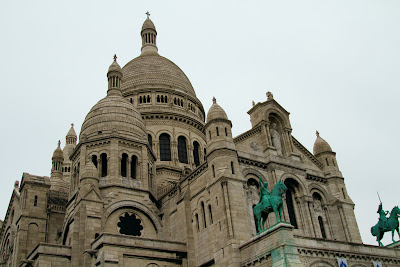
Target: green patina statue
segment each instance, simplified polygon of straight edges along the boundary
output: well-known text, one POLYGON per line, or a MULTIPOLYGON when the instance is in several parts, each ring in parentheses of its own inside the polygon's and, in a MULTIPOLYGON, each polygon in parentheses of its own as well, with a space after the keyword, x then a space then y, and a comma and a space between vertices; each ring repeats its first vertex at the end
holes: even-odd
POLYGON ((383 246, 382 242, 381 244, 381 239, 382 239, 385 232, 390 231, 392 232, 392 241, 395 242, 394 237, 394 231, 396 230, 400 239, 399 226, 399 221, 398 219, 400 215, 400 208, 397 206, 394 207, 390 213, 390 214, 389 218, 386 217, 389 212, 388 211, 384 211, 382 207, 382 203, 380 203, 377 213, 379 213, 379 220, 377 224, 371 228, 371 234, 377 238, 377 242, 379 243, 379 246, 383 246))
POLYGON ((258 204, 253 208, 253 212, 255 216, 258 231, 257 234, 259 234, 265 230, 265 223, 268 217, 269 213, 274 212, 276 217, 277 222, 282 222, 282 212, 283 206, 282 195, 286 192, 287 188, 283 182, 279 181, 274 187, 270 193, 268 189, 268 183, 266 182, 263 183, 259 173, 260 189, 260 200, 258 204))

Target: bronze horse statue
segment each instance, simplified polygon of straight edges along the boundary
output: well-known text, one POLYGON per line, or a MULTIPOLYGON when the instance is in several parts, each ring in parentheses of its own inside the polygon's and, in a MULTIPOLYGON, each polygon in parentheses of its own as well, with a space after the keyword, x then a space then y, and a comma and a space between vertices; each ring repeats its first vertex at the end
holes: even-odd
POLYGON ((255 216, 258 231, 257 234, 259 234, 265 230, 265 223, 268 217, 269 213, 274 212, 278 223, 282 221, 282 212, 283 206, 282 195, 286 192, 287 188, 285 184, 280 180, 274 187, 271 192, 271 194, 266 196, 266 201, 260 200, 260 202, 253 208, 253 212, 255 216))
MULTIPOLYGON (((392 233, 392 241, 395 242, 394 237, 394 231, 396 230, 400 239, 399 226, 399 221, 398 219, 400 215, 400 208, 397 206, 395 206, 390 213, 390 214, 389 218, 386 218, 387 222, 388 223, 386 223, 380 219, 376 225, 371 228, 371 234, 376 237, 378 244, 379 242, 379 246, 383 246, 382 242, 381 244, 381 239, 382 239, 385 232, 391 231, 392 233)), ((379 209, 378 212, 379 214, 379 209)))

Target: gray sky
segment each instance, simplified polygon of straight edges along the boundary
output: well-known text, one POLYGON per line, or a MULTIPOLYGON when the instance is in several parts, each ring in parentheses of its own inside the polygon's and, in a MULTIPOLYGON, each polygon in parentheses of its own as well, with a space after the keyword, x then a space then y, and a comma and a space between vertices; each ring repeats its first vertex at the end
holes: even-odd
MULTIPOLYGON (((276 100, 290 113, 294 137, 312 152, 316 129, 337 154, 337 161, 344 176, 348 192, 355 204, 355 211, 363 242, 376 245, 369 228, 377 222, 378 190, 386 210, 400 204, 399 194, 400 182, 397 167, 400 161, 397 117, 400 113, 398 102, 400 95, 400 1, 337 0, 333 1, 264 1, 2 1, 0 12, 0 71, 1 79, 0 116, 2 148, 1 155, 0 219, 4 218, 15 180, 20 180, 23 172, 50 176, 51 157, 59 139, 65 145, 65 136, 72 121, 78 134, 84 118, 92 106, 107 94, 106 73, 115 52, 121 67, 139 54, 141 45, 140 31, 147 9, 157 29, 159 53, 176 63, 190 79, 207 113, 214 95, 232 121, 235 136, 251 128, 247 112, 251 107, 251 101, 264 102, 266 91, 272 91, 276 100)), ((390 243, 388 232, 383 240, 385 244, 390 243)))

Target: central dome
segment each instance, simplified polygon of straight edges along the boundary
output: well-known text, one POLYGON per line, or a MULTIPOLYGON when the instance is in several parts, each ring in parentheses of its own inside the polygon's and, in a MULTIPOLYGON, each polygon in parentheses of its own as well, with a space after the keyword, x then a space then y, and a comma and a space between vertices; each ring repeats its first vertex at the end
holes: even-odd
POLYGON ((191 83, 185 74, 178 66, 168 59, 154 52, 155 53, 146 53, 132 60, 122 68, 123 77, 122 84, 122 92, 124 95, 127 90, 136 89, 149 88, 171 89, 180 90, 196 98, 196 95, 191 83))

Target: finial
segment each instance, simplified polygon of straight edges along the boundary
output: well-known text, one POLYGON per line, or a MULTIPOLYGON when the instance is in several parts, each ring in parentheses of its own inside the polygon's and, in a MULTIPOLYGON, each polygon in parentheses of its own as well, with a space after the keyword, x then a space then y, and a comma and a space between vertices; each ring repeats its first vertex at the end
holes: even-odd
POLYGON ((61 142, 59 139, 58 144, 59 149, 60 148, 61 142))
POLYGON ((74 123, 71 123, 71 127, 74 127, 74 123))
POLYGON ((272 100, 273 99, 273 95, 269 90, 266 94, 267 98, 267 100, 272 100))
POLYGON ((316 133, 317 137, 319 137, 319 132, 317 130, 316 133))
POLYGON ((149 19, 150 13, 147 11, 145 14, 147 15, 147 19, 149 19))
POLYGON ((117 57, 115 53, 113 59, 114 57, 114 61, 116 61, 117 57))
POLYGON ((255 106, 255 103, 253 99, 252 104, 252 106, 255 106))
POLYGON ((216 103, 216 98, 214 96, 212 100, 215 105, 216 103))

